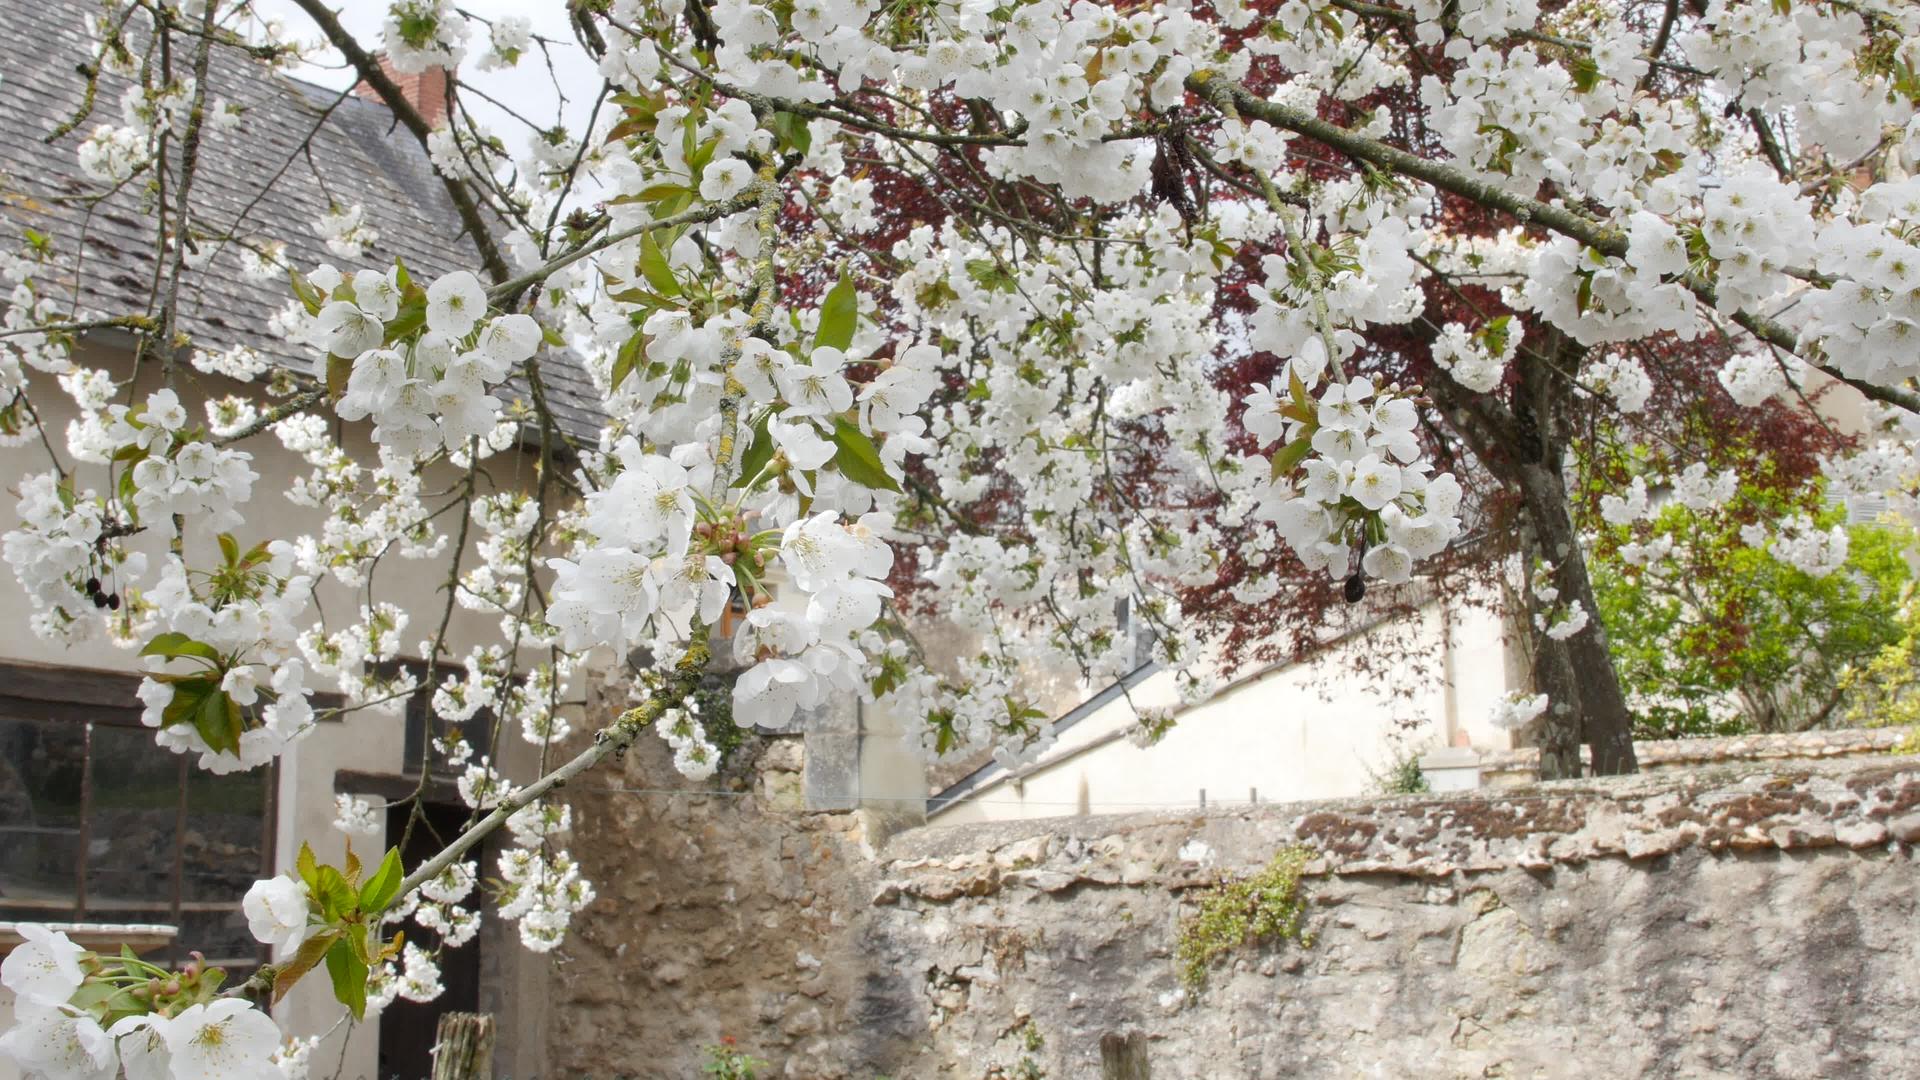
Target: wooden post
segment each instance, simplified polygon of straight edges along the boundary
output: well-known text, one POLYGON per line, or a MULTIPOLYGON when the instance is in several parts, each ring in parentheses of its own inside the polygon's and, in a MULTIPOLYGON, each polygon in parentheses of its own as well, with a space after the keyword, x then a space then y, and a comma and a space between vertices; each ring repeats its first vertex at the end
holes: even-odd
POLYGON ((1124 1036, 1111 1032, 1101 1036, 1100 1045, 1102 1063, 1101 1080, 1150 1080, 1150 1068, 1147 1056, 1147 1039, 1144 1033, 1132 1030, 1124 1036))
POLYGON ((493 1018, 488 1014, 450 1012, 442 1015, 437 1023, 431 1080, 492 1080, 492 1058, 496 1032, 493 1018))

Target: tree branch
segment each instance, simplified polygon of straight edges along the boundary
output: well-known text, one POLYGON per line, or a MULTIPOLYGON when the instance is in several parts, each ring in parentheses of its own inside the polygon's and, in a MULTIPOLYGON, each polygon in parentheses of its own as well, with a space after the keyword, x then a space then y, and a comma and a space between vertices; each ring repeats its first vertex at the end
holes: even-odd
MULTIPOLYGON (((386 73, 376 57, 366 51, 321 0, 293 0, 310 17, 332 45, 339 50, 365 83, 373 88, 425 150, 431 129, 415 106, 386 73)), ((489 276, 497 283, 511 278, 511 271, 483 218, 467 184, 436 169, 461 219, 464 228, 471 236, 489 276)))
MULTIPOLYGON (((1352 158, 1398 174, 1421 180, 1440 190, 1512 216, 1524 225, 1536 225, 1577 241, 1608 257, 1625 258, 1628 245, 1623 232, 1572 210, 1515 194, 1448 164, 1430 160, 1327 121, 1301 109, 1267 100, 1231 81, 1204 70, 1187 77, 1187 87, 1226 113, 1230 109, 1316 140, 1352 158)), ((1789 328, 1764 316, 1741 310, 1732 314, 1732 320, 1760 340, 1802 357, 1812 366, 1870 398, 1920 414, 1920 393, 1854 379, 1800 350, 1796 336, 1789 328)), ((1712 283, 1690 273, 1679 279, 1705 306, 1714 307, 1718 298, 1712 283)))
POLYGON ((653 723, 665 709, 694 692, 707 669, 712 654, 707 641, 707 628, 696 619, 693 624, 689 649, 676 666, 667 686, 596 733, 593 744, 569 761, 505 799, 488 814, 405 878, 394 895, 402 898, 445 870, 515 813, 595 765, 608 756, 626 751, 641 731, 653 723))

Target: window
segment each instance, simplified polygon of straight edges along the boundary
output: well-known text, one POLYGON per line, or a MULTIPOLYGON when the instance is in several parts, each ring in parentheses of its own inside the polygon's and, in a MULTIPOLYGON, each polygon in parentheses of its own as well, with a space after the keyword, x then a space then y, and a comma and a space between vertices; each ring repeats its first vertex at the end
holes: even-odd
POLYGON ((0 662, 0 918, 54 922, 163 923, 180 928, 165 959, 180 964, 195 950, 216 964, 247 970, 264 958, 240 911, 240 898, 253 881, 272 872, 273 771, 269 768, 217 777, 193 766, 191 758, 159 749, 141 720, 134 675, 0 662))

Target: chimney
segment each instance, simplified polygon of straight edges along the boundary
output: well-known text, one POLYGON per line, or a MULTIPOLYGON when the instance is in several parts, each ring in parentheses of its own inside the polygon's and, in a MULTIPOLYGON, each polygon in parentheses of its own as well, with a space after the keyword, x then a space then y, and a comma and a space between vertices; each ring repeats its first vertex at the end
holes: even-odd
MULTIPOLYGON (((436 127, 448 118, 448 76, 445 68, 436 66, 411 74, 399 72, 384 54, 378 57, 382 71, 399 89, 402 94, 421 116, 429 128, 436 127)), ((383 101, 380 93, 363 81, 354 88, 355 95, 374 101, 383 101)))

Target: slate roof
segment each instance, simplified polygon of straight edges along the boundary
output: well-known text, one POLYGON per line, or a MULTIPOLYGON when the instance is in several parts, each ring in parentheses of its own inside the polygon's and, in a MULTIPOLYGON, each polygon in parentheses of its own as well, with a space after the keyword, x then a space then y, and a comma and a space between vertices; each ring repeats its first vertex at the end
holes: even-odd
MULTIPOLYGON (((389 266, 396 255, 421 279, 480 265, 452 204, 418 144, 384 105, 295 80, 230 48, 215 48, 210 64, 209 101, 223 99, 246 108, 238 127, 209 134, 191 198, 208 232, 284 241, 289 262, 304 269, 328 261, 346 271, 361 266, 389 266), (329 253, 313 224, 331 205, 362 204, 379 240, 357 261, 329 253), (312 131, 311 161, 299 148, 312 131)), ((69 255, 83 235, 82 306, 110 315, 144 312, 153 262, 154 222, 143 206, 143 184, 139 179, 92 209, 72 198, 104 190, 79 169, 75 148, 97 123, 121 123, 119 101, 128 81, 103 75, 93 114, 79 128, 49 145, 43 139, 80 109, 86 81, 75 69, 92 58, 82 19, 99 8, 77 0, 2 0, 6 13, 0 20, 0 242, 16 248, 26 228, 53 235, 58 250, 69 255)), ((268 320, 292 297, 284 280, 252 281, 240 273, 240 248, 230 244, 208 265, 182 280, 181 327, 204 349, 244 343, 284 367, 311 376, 317 358, 308 350, 288 345, 268 329, 268 320)), ((601 423, 599 395, 575 356, 542 362, 548 403, 568 433, 591 440, 601 423)), ((524 387, 512 383, 497 393, 508 401, 525 396, 524 387)))

